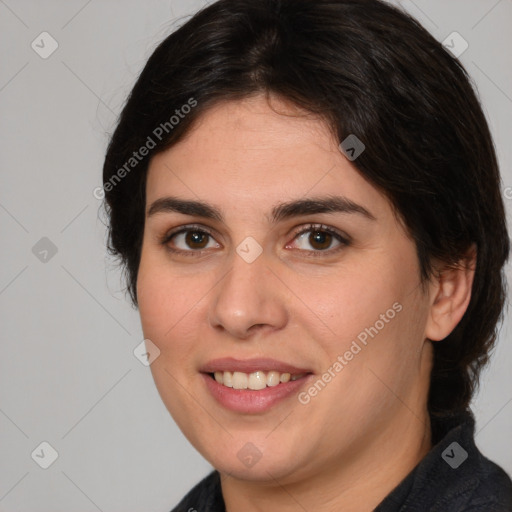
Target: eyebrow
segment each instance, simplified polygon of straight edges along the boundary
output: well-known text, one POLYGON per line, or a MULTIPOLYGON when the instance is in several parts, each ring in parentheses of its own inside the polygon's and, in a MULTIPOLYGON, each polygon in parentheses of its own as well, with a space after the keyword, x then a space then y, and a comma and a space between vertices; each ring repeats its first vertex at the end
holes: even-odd
MULTIPOLYGON (((286 219, 314 214, 333 213, 358 214, 370 220, 376 220, 375 216, 365 208, 347 198, 340 196, 329 196, 315 198, 301 199, 279 204, 272 208, 270 216, 267 215, 267 219, 273 224, 286 219)), ((150 217, 158 213, 170 213, 174 212, 223 222, 223 216, 220 209, 211 204, 201 201, 179 199, 175 197, 164 197, 156 200, 152 203, 146 216, 150 217)))

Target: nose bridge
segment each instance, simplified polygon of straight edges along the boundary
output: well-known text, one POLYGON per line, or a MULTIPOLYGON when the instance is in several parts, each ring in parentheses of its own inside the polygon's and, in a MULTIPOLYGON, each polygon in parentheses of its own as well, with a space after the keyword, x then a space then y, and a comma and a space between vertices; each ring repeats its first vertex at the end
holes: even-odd
POLYGON ((284 302, 279 300, 279 294, 276 289, 275 277, 268 267, 268 257, 250 240, 246 240, 239 245, 230 262, 230 268, 222 281, 216 289, 210 312, 210 322, 213 327, 222 328, 239 338, 246 338, 251 327, 257 325, 261 326, 266 325, 275 328, 281 328, 286 318, 284 302))

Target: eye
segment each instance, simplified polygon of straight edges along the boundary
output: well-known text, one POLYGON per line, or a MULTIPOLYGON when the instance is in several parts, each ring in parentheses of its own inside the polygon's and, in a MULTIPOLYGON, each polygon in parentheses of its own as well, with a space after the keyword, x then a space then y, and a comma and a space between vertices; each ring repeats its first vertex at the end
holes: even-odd
POLYGON ((186 226, 165 235, 161 242, 167 247, 169 251, 176 253, 184 253, 192 256, 205 250, 213 248, 220 248, 219 244, 215 242, 211 234, 203 229, 195 226, 186 226))
POLYGON ((299 249, 304 251, 311 252, 313 256, 322 255, 318 253, 323 253, 327 252, 331 253, 336 252, 349 244, 349 240, 348 238, 332 228, 327 227, 323 225, 318 225, 310 224, 307 228, 302 228, 299 232, 295 234, 294 240, 298 240, 299 249), (313 247, 310 249, 306 246, 313 247))

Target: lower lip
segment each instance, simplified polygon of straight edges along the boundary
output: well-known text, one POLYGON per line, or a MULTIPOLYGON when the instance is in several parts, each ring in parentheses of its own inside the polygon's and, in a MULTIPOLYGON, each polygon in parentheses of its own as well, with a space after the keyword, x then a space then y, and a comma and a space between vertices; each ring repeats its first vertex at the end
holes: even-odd
POLYGON ((222 406, 233 411, 243 413, 259 413, 267 411, 279 403, 297 392, 306 382, 312 376, 311 374, 296 380, 278 384, 277 386, 267 387, 261 390, 237 390, 220 384, 208 374, 202 374, 207 387, 212 395, 222 406))

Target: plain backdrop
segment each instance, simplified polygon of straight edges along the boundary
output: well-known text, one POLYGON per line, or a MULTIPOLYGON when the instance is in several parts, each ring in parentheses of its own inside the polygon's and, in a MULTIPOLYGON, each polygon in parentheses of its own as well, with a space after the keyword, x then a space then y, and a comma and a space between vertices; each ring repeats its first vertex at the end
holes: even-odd
MULTIPOLYGON (((132 353, 143 338, 137 314, 124 295, 119 272, 105 253, 105 229, 98 214, 100 205, 92 191, 101 184, 101 169, 108 139, 124 101, 142 67, 158 42, 205 4, 199 0, 0 0, 0 141, 0 224, 1 246, 0 285, 0 512, 139 511, 168 512, 211 468, 187 442, 161 402, 149 370, 132 353), (52 460, 52 448, 59 456, 46 470, 40 465, 52 460)), ((470 45, 460 57, 476 83, 496 144, 503 176, 503 190, 509 212, 512 207, 512 143, 512 0, 405 0, 401 4, 441 42, 455 31, 470 45)), ((472 406, 477 416, 477 444, 485 454, 512 475, 512 353, 510 320, 506 317, 491 365, 482 377, 482 387, 472 406)))

